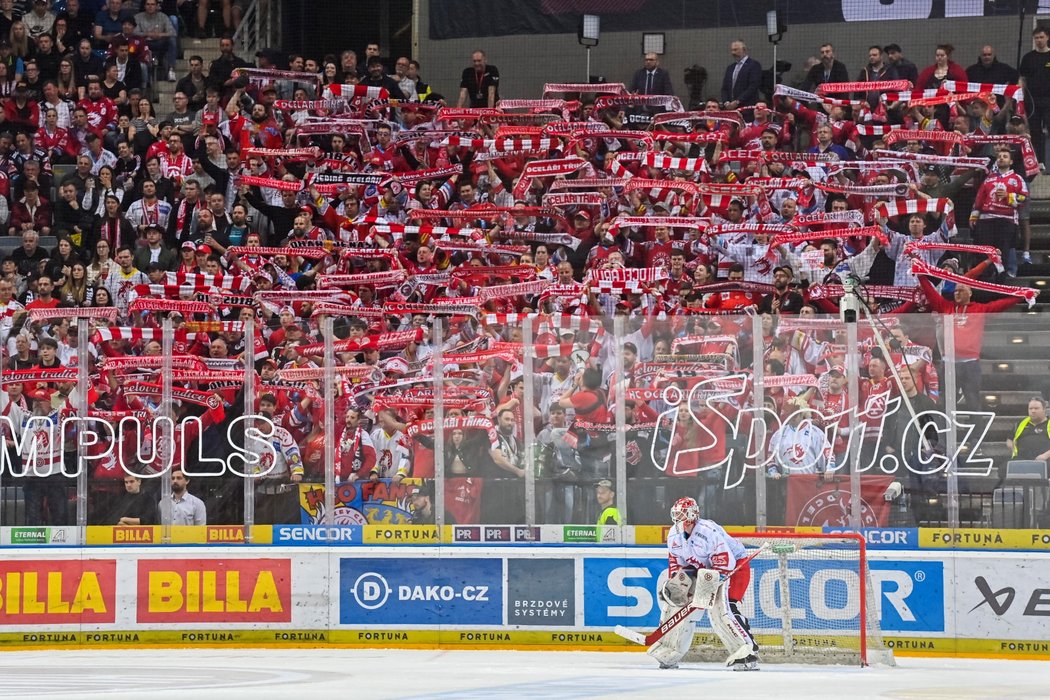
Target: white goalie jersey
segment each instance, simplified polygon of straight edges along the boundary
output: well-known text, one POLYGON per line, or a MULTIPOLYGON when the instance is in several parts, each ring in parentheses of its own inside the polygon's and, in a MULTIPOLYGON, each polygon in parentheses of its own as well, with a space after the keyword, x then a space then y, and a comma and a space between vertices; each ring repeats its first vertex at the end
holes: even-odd
POLYGON ((722 527, 712 520, 699 519, 689 537, 683 532, 682 523, 675 523, 670 530, 667 541, 669 565, 669 575, 673 576, 680 569, 690 567, 701 569, 713 569, 729 572, 735 569, 738 560, 746 555, 746 549, 740 542, 728 535, 722 527))

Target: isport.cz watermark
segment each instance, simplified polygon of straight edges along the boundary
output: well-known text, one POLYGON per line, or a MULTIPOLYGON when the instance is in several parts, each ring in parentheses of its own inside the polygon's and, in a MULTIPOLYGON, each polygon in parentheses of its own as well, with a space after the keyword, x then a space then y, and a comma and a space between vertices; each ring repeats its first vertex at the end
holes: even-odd
MULTIPOLYGON (((863 405, 825 414, 814 408, 800 408, 785 418, 769 407, 745 407, 745 396, 752 377, 744 373, 701 380, 687 392, 673 384, 664 388, 659 397, 669 408, 659 414, 650 448, 650 457, 657 468, 667 474, 685 476, 721 469, 725 470, 724 488, 729 489, 741 484, 748 469, 766 468, 774 463, 775 454, 766 448, 772 437, 786 425, 797 425, 807 419, 825 435, 829 449, 840 436, 847 444, 843 452, 851 455, 865 443, 866 461, 858 466, 861 474, 875 469, 886 475, 906 471, 921 475, 929 475, 965 467, 966 474, 987 476, 992 471, 993 459, 980 456, 981 447, 996 416, 993 412, 928 410, 910 415, 903 429, 894 430, 895 440, 888 437, 888 428, 894 425, 898 412, 911 410, 899 397, 886 394, 871 396, 863 405), (726 456, 718 462, 697 467, 686 466, 691 460, 688 455, 718 447, 724 442, 726 456), (923 439, 944 446, 948 433, 959 430, 956 450, 950 455, 934 449, 914 449, 923 439), (708 426, 712 418, 724 424, 725 438, 721 440, 708 426), (676 449, 667 448, 688 431, 692 436, 690 444, 676 449), (740 445, 746 445, 744 459, 733 459, 740 445), (855 425, 854 430, 843 430, 840 425, 855 425)), ((811 473, 817 470, 819 457, 800 451, 791 464, 782 465, 789 471, 811 473)), ((831 474, 847 465, 830 463, 826 471, 831 474)))

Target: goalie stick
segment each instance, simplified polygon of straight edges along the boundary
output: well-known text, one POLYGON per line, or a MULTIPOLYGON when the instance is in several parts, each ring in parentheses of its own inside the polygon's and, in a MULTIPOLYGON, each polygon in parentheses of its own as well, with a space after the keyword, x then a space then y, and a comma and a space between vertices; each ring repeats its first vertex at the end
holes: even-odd
MULTIPOLYGON (((668 634, 673 629, 694 613, 705 609, 691 604, 684 607, 665 621, 654 631, 646 635, 618 624, 613 630, 616 634, 628 640, 648 647, 655 643, 668 634)), ((756 551, 739 561, 734 569, 721 577, 721 581, 724 581, 752 559, 767 550, 770 545, 766 541, 756 551)))

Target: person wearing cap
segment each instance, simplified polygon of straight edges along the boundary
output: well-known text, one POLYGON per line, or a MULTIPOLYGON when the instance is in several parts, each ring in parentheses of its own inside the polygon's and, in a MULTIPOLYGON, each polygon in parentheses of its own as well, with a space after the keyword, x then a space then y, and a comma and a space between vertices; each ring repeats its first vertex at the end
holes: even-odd
POLYGON ((5 101, 3 108, 4 128, 13 132, 32 134, 39 128, 40 117, 39 104, 30 98, 27 82, 21 79, 15 85, 15 89, 12 97, 5 101))
POLYGON ((53 405, 54 391, 42 383, 25 392, 26 397, 32 401, 31 416, 26 416, 21 427, 23 441, 22 466, 26 476, 21 477, 24 495, 26 524, 33 526, 47 525, 62 526, 69 524, 69 498, 68 487, 74 485, 71 479, 62 474, 63 465, 62 442, 57 435, 60 425, 60 413, 53 405))
POLYGON ((758 313, 764 313, 790 315, 798 314, 805 302, 801 294, 791 288, 794 278, 794 272, 790 265, 783 265, 773 268, 773 283, 774 291, 763 297, 758 306, 758 313))
POLYGON ((140 270, 144 270, 152 263, 156 263, 164 270, 173 270, 177 263, 176 254, 163 243, 163 229, 158 225, 149 225, 144 228, 146 245, 137 248, 133 257, 135 267, 140 270))
MULTIPOLYGON (((626 524, 623 514, 615 505, 616 494, 613 482, 608 479, 602 479, 595 483, 595 491, 599 512, 596 524, 600 526, 609 525, 619 526, 626 524)), ((601 537, 600 531, 597 537, 601 537)))
MULTIPOLYGON (((433 504, 434 492, 434 483, 429 481, 418 485, 410 497, 411 517, 410 522, 414 525, 433 525, 435 522, 435 513, 433 504)), ((446 513, 445 522, 448 523, 449 513, 446 513)))
POLYGON ((888 64, 894 68, 899 79, 910 81, 914 85, 918 78, 918 70, 916 65, 912 62, 904 57, 900 46, 894 42, 884 47, 884 51, 888 64))

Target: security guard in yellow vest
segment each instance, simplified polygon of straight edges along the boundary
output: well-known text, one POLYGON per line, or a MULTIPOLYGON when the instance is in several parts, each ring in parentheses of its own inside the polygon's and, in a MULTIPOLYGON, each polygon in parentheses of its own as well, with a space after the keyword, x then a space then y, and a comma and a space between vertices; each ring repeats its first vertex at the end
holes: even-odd
POLYGON ((1007 444, 1012 450, 1012 459, 1021 460, 1050 460, 1050 420, 1048 422, 1047 401, 1041 397, 1032 397, 1028 403, 1028 417, 1023 419, 1016 428, 1012 439, 1008 439, 1007 444))
POLYGON ((607 525, 623 525, 625 520, 621 512, 615 505, 615 492, 613 482, 607 479, 599 480, 595 485, 597 501, 601 510, 597 523, 598 526, 607 525))

